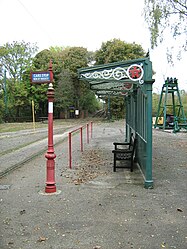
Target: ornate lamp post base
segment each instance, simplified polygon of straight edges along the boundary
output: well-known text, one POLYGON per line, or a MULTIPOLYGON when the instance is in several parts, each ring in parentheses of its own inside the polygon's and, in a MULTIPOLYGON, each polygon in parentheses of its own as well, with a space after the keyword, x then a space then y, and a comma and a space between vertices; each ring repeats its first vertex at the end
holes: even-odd
POLYGON ((53 135, 53 108, 54 94, 54 90, 52 82, 51 84, 50 82, 47 94, 48 100, 48 149, 46 154, 45 155, 45 156, 47 160, 46 166, 47 170, 46 175, 47 175, 46 179, 46 183, 45 192, 48 193, 52 193, 56 192, 55 172, 55 160, 56 156, 54 152, 53 135))
POLYGON ((56 192, 56 188, 55 175, 55 160, 54 160, 56 157, 53 150, 53 152, 47 152, 45 155, 45 156, 47 160, 47 177, 45 191, 47 193, 52 193, 56 192))

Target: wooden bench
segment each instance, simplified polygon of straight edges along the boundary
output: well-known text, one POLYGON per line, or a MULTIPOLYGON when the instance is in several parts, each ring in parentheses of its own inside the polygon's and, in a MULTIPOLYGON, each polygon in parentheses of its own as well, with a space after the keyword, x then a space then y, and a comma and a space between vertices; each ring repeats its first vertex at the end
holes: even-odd
POLYGON ((114 160, 113 171, 116 172, 116 168, 128 168, 126 165, 126 167, 122 165, 117 166, 116 162, 119 161, 130 161, 130 167, 131 172, 133 171, 134 159, 136 143, 137 143, 137 138, 133 136, 133 132, 130 137, 130 141, 128 143, 124 143, 114 142, 113 144, 115 147, 115 149, 111 151, 114 155, 114 160))

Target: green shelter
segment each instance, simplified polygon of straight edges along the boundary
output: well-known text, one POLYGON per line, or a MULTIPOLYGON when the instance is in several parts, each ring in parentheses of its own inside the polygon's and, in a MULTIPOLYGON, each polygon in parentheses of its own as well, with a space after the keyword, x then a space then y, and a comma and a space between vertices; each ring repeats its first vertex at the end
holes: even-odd
POLYGON ((126 130, 125 138, 126 142, 129 138, 131 133, 136 134, 137 139, 136 154, 136 161, 141 171, 144 178, 144 184, 145 188, 153 188, 152 167, 152 84, 155 82, 152 78, 152 64, 148 57, 134 60, 124 61, 88 67, 89 68, 82 68, 78 70, 79 79, 88 82, 90 85, 90 89, 94 91, 99 96, 107 95, 110 96, 122 96, 126 104, 125 130, 126 130))

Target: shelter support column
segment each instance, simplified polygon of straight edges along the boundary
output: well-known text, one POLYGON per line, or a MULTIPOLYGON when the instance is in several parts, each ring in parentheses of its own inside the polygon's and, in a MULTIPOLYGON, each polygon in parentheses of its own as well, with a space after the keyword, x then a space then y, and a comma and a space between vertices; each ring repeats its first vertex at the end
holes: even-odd
POLYGON ((108 116, 108 120, 112 119, 111 118, 110 104, 110 93, 108 96, 108 114, 107 112, 108 116))
POLYGON ((125 99, 126 107, 126 115, 125 130, 126 130, 125 139, 126 142, 129 141, 130 136, 131 132, 129 124, 130 122, 130 112, 131 114, 130 106, 131 108, 130 103, 130 97, 126 97, 125 99))
POLYGON ((135 110, 134 123, 135 121, 134 126, 136 132, 137 130, 137 90, 138 89, 134 90, 134 106, 135 110))
MULTIPOLYGON (((137 119, 137 90, 138 89, 134 90, 134 105, 135 111, 134 109, 135 113, 134 120, 134 124, 135 134, 137 131, 138 122, 137 119)), ((137 162, 136 152, 135 155, 134 162, 137 162)))
POLYGON ((147 115, 146 119, 147 125, 147 137, 146 154, 146 165, 145 176, 145 180, 144 187, 148 189, 149 188, 153 188, 152 169, 152 84, 154 81, 153 79, 152 81, 146 82, 146 86, 147 104, 147 110, 146 115, 147 115))
POLYGON ((127 121, 128 123, 128 103, 127 98, 124 98, 126 109, 125 122, 125 142, 127 142, 128 130, 127 121))

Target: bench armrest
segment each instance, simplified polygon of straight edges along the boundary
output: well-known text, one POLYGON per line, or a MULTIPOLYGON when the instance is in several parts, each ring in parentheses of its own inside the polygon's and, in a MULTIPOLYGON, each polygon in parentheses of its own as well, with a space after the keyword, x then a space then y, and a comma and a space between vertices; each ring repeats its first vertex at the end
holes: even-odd
POLYGON ((116 150, 121 149, 125 149, 126 150, 129 146, 130 148, 131 143, 125 143, 115 142, 112 144, 116 147, 114 149, 116 150), (127 148, 118 148, 118 146, 123 146, 127 148))
POLYGON ((122 143, 120 142, 114 142, 113 145, 130 145, 130 143, 125 143, 127 142, 122 143))

